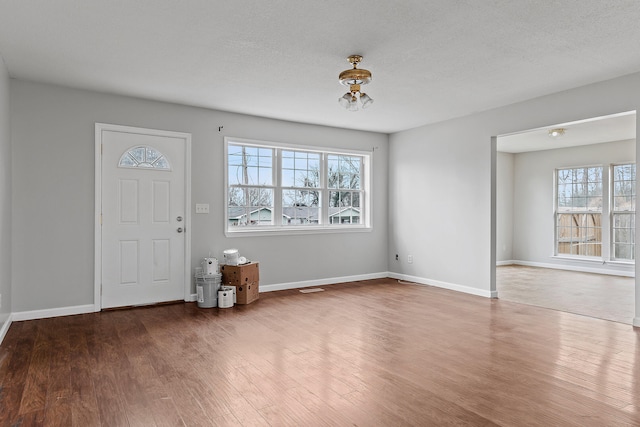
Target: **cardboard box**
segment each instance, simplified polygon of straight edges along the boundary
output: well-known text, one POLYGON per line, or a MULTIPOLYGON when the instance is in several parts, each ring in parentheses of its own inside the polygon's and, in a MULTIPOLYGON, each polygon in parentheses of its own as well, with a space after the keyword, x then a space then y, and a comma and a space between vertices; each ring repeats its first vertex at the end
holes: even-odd
POLYGON ((256 283, 251 283, 238 286, 237 289, 236 298, 237 304, 249 304, 259 299, 259 285, 256 281, 256 283))
POLYGON ((259 298, 259 265, 256 261, 252 263, 237 266, 227 265, 221 266, 222 280, 222 285, 227 286, 236 286, 236 304, 250 304, 259 298))

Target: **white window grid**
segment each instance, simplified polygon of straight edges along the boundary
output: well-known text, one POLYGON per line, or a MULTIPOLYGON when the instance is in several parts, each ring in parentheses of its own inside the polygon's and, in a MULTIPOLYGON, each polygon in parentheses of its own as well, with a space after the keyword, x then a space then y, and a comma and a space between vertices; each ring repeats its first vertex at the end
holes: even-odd
MULTIPOLYGON (((353 150, 341 150, 272 143, 226 137, 225 142, 225 219, 227 232, 238 232, 290 230, 320 230, 329 228, 352 229, 371 228, 369 197, 371 153, 353 150), (264 184, 260 185, 237 183, 230 183, 229 176, 228 152, 233 147, 243 147, 272 149, 271 185, 264 184), (246 194, 249 191, 270 191, 272 195, 272 203, 259 206, 245 205, 243 212, 244 218, 255 218, 259 209, 269 209, 271 214, 271 220, 252 221, 251 226, 234 227, 230 224, 235 220, 230 213, 229 193, 232 189, 246 194), (293 153, 318 157, 319 162, 318 169, 319 178, 318 186, 283 185, 283 171, 291 170, 309 172, 309 167, 283 167, 283 153, 293 153), (358 188, 346 188, 342 185, 331 185, 328 181, 329 162, 332 156, 357 158, 360 164, 359 173, 355 180, 358 188), (317 221, 302 222, 300 218, 309 218, 304 214, 317 206, 298 206, 301 215, 291 214, 292 208, 285 203, 283 196, 287 192, 305 193, 308 198, 310 193, 319 193, 311 196, 316 201, 318 210, 317 221), (357 205, 338 203, 335 212, 331 212, 331 198, 335 192, 341 193, 338 197, 341 202, 357 200, 357 205), (354 208, 358 210, 354 215, 354 208), (276 219, 283 218, 282 222, 276 219)), ((350 181, 354 181, 353 177, 348 177, 350 181)))
POLYGON ((555 215, 555 238, 555 255, 564 255, 582 257, 602 257, 602 229, 601 224, 603 205, 603 188, 602 165, 565 168, 555 170, 555 215))
POLYGON ((610 223, 611 245, 611 259, 618 261, 633 261, 635 258, 635 221, 636 199, 636 167, 635 163, 611 164, 611 181, 612 185, 610 201, 611 218, 610 223))

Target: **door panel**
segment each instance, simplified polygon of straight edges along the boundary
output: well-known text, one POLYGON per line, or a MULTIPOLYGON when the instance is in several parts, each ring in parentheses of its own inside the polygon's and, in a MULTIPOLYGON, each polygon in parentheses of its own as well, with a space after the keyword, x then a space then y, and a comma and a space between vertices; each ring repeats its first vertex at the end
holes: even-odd
POLYGON ((139 241, 135 240, 131 241, 120 240, 120 247, 119 267, 120 275, 120 285, 129 285, 138 283, 138 275, 139 241))
POLYGON ((166 239, 161 240, 157 239, 153 241, 153 282, 155 283, 170 280, 170 261, 171 257, 170 240, 166 239))
POLYGON ((170 183, 167 181, 153 181, 153 211, 152 216, 154 224, 167 223, 169 222, 170 212, 170 183))
POLYGON ((120 189, 119 206, 120 218, 120 224, 138 224, 138 180, 125 180, 119 179, 120 189))

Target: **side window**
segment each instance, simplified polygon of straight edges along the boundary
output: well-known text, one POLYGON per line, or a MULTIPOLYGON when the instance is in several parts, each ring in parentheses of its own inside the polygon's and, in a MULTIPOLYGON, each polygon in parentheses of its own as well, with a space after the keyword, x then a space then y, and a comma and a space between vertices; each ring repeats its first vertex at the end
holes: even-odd
POLYGON ((635 260, 635 216, 636 194, 635 190, 636 182, 636 164, 622 164, 620 165, 613 165, 612 170, 612 225, 612 258, 618 260, 635 260))
POLYGON ((331 224, 356 224, 360 223, 361 217, 361 205, 362 193, 361 189, 362 171, 362 158, 357 156, 337 155, 328 155, 328 177, 329 197, 330 209, 329 216, 331 224))
POLYGON ((273 185, 274 177, 274 150, 270 148, 236 145, 229 144, 227 158, 227 177, 228 181, 227 200, 228 227, 239 227, 269 225, 273 225, 274 199, 274 189, 273 185))

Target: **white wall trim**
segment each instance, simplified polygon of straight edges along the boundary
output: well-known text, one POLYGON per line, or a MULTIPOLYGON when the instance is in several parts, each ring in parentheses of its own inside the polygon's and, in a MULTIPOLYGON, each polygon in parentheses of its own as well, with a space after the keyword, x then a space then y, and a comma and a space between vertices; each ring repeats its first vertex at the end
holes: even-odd
POLYGON ((97 312, 101 310, 101 291, 102 269, 102 223, 101 219, 102 205, 101 207, 102 198, 102 125, 98 123, 95 124, 94 151, 94 185, 95 183, 94 218, 94 311, 97 312))
POLYGON ((504 260, 502 261, 498 261, 496 262, 496 266, 501 266, 512 265, 517 264, 517 261, 513 260, 504 260))
POLYGON ((83 305, 48 309, 18 312, 12 313, 12 321, 20 321, 40 319, 72 315, 80 314, 93 313, 94 311, 94 304, 86 304, 88 305, 83 305))
POLYGON ((517 260, 512 260, 507 264, 496 263, 496 265, 518 265, 563 270, 580 272, 601 274, 617 276, 631 277, 635 277, 635 271, 629 271, 600 268, 581 266, 577 266, 562 264, 545 263, 517 260))
POLYGON ((430 279, 423 278, 399 273, 389 272, 387 276, 395 279, 413 282, 418 284, 427 285, 450 290, 469 294, 489 298, 497 298, 498 296, 497 291, 484 290, 467 286, 430 279))
POLYGON ((3 325, 0 329, 0 344, 2 344, 3 340, 7 333, 12 322, 12 313, 9 313, 9 314, 3 325))
POLYGON ((356 281, 370 280, 390 277, 388 272, 380 272, 378 273, 374 273, 359 275, 337 277, 321 279, 296 282, 292 282, 268 285, 260 285, 259 290, 261 292, 267 292, 301 288, 317 286, 323 286, 356 281))
POLYGON ((632 324, 635 327, 640 327, 640 317, 634 317, 632 324))
MULTIPOLYGON (((318 286, 325 286, 356 281, 370 280, 390 277, 388 272, 380 272, 378 273, 341 277, 325 279, 312 280, 299 282, 293 282, 268 285, 260 285, 259 290, 260 293, 294 289, 318 286)), ((188 302, 193 302, 197 301, 197 294, 191 294, 189 299, 185 300, 188 302)))

